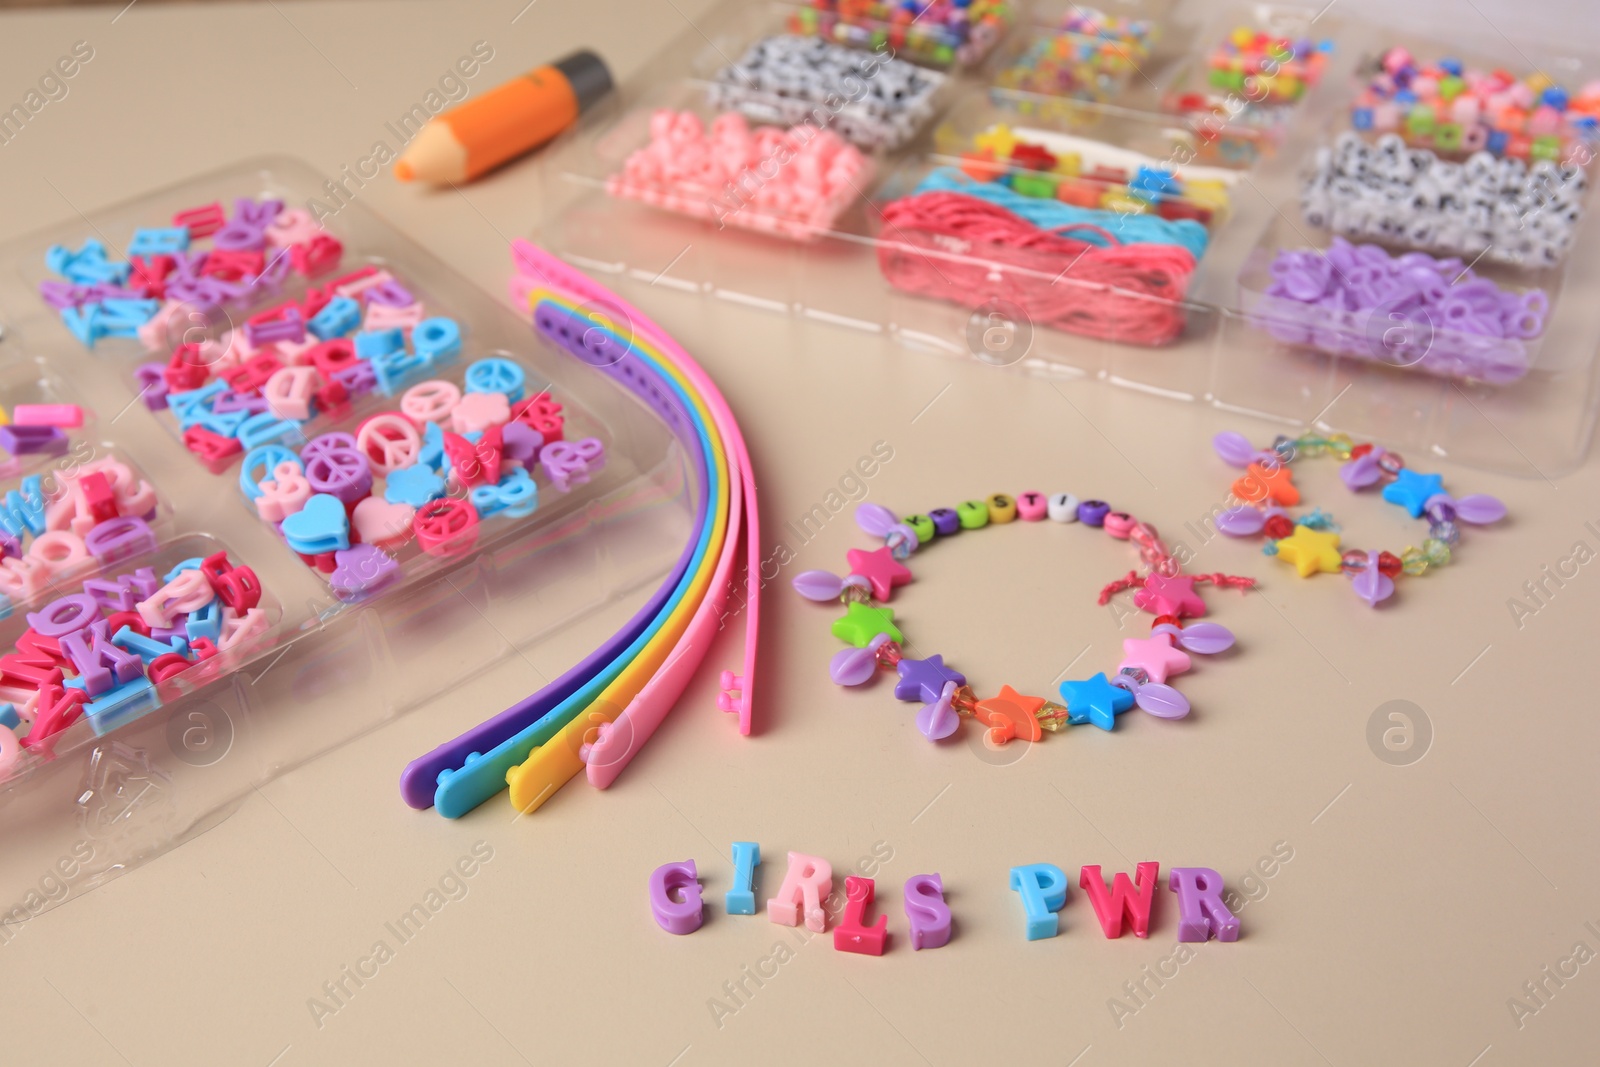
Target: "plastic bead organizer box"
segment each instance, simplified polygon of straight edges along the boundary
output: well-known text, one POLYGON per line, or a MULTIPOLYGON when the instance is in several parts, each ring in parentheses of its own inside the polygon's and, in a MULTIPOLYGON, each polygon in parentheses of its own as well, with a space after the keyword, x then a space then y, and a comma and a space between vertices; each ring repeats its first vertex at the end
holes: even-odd
MULTIPOLYGON (((634 351, 592 367, 561 330, 582 339, 600 316, 647 344, 646 322, 554 260, 538 285, 551 322, 534 328, 355 204, 317 228, 299 208, 319 191, 322 179, 293 159, 268 159, 208 175, 7 244, 0 310, 6 329, 0 373, 1 443, 9 452, 0 486, 3 732, 19 742, 0 746, 0 899, 55 903, 38 885, 71 855, 73 889, 84 889, 184 840, 257 785, 452 686, 513 649, 592 611, 617 611, 666 578, 676 584, 697 538, 723 589, 735 550, 756 541, 739 517, 740 478, 749 475, 735 426, 718 415, 714 453, 671 444, 681 402, 635 369, 634 351), (714 459, 722 473, 708 483, 701 472, 714 459)), ((619 733, 589 774, 616 776, 631 752, 619 733)), ((710 581, 710 566, 673 599, 691 611, 710 581)), ((672 701, 700 657, 659 680, 672 701)), ((641 710, 627 724, 641 741, 654 725, 641 710)))
POLYGON ((1296 432, 1309 420, 1387 447, 1523 476, 1569 470, 1582 458, 1593 424, 1600 309, 1567 289, 1600 263, 1600 243, 1583 240, 1591 163, 1600 140, 1600 66, 1592 58, 1486 37, 1480 44, 1406 36, 1319 4, 1242 5, 1204 21, 1173 3, 848 4, 798 1, 723 4, 702 16, 615 95, 592 109, 541 157, 544 218, 535 240, 582 269, 865 331, 896 345, 983 361, 1054 379, 1084 379, 1268 418, 1296 432))

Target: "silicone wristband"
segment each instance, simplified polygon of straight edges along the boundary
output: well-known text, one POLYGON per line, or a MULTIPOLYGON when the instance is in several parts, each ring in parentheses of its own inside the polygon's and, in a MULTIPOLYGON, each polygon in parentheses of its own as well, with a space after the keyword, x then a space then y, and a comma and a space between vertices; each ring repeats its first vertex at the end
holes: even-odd
MULTIPOLYGON (((659 626, 668 600, 683 593, 691 576, 690 568, 710 537, 710 444, 702 426, 689 413, 676 393, 658 390, 659 400, 651 395, 648 381, 628 378, 612 368, 603 368, 652 407, 685 446, 691 471, 698 475, 700 501, 690 538, 675 567, 640 611, 613 638, 542 690, 410 763, 401 775, 401 795, 410 806, 421 809, 432 806, 444 782, 553 711, 593 679, 646 632, 659 626)), ((503 785, 503 776, 496 787, 484 799, 503 785)), ((455 814, 463 814, 473 803, 455 814)))
MULTIPOLYGON (((679 608, 709 552, 712 529, 703 529, 689 571, 645 632, 637 636, 619 656, 541 716, 477 758, 468 758, 458 770, 440 772, 433 802, 440 814, 451 818, 462 816, 506 787, 506 774, 535 747, 543 744, 601 693, 653 640, 679 608)), ((670 379, 660 380, 670 394, 678 396, 690 414, 700 434, 703 448, 713 457, 707 491, 702 501, 722 500, 727 469, 726 460, 706 414, 670 379)), ((648 384, 634 385, 643 375, 632 360, 620 359, 600 369, 648 396, 648 384)), ((585 333, 593 330, 588 321, 579 319, 585 333)))

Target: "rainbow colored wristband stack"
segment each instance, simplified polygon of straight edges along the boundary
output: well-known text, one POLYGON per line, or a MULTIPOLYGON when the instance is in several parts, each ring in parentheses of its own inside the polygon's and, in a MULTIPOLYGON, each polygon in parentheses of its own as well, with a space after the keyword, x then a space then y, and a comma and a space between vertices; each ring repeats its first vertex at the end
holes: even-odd
POLYGON ((694 530, 677 565, 643 608, 601 648, 541 691, 408 765, 400 781, 405 802, 452 818, 462 816, 509 785, 513 805, 521 812, 533 811, 580 771, 598 788, 608 787, 666 717, 699 665, 725 615, 735 559, 743 547, 747 565, 745 600, 746 641, 743 674, 723 673, 719 709, 738 714, 741 734, 750 733, 752 688, 759 627, 759 528, 755 483, 743 435, 724 398, 704 370, 655 323, 611 292, 532 244, 521 240, 512 244, 517 273, 511 281, 512 300, 531 309, 534 327, 544 338, 630 389, 665 422, 684 447, 695 482, 694 530), (591 309, 602 306, 631 327, 624 338, 591 309))

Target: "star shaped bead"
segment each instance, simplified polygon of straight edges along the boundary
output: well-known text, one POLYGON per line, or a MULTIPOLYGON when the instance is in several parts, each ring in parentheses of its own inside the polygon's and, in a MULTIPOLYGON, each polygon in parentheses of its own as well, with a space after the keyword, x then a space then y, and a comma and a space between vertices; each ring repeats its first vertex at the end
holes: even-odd
POLYGON ((1167 635, 1163 634, 1143 639, 1128 639, 1123 641, 1124 659, 1117 669, 1136 667, 1144 670, 1152 682, 1164 683, 1169 676, 1183 673, 1191 667, 1191 659, 1187 654, 1171 645, 1167 635))
POLYGON ((851 548, 846 554, 851 574, 863 576, 871 583, 874 597, 880 601, 888 601, 893 588, 908 583, 912 578, 911 571, 894 558, 889 548, 885 546, 872 551, 851 548))
POLYGON ((1106 730, 1114 729, 1114 716, 1129 710, 1134 705, 1134 694, 1127 690, 1111 684, 1102 671, 1087 680, 1062 682, 1060 692, 1067 706, 1069 722, 1076 725, 1090 723, 1106 730))
POLYGON ((1407 469, 1401 469, 1393 482, 1384 487, 1381 495, 1384 500, 1405 507, 1412 517, 1419 517, 1423 514, 1427 500, 1431 497, 1442 492, 1442 478, 1435 474, 1420 474, 1407 469))
POLYGON ((1042 739, 1042 729, 1035 715, 1046 703, 1044 699, 1024 695, 1005 685, 998 696, 977 702, 973 716, 987 726, 997 742, 1002 743, 1016 736, 1031 742, 1042 739))
POLYGON ((887 634, 892 642, 903 643, 903 635, 893 623, 893 610, 886 608, 875 608, 859 602, 852 602, 848 606, 846 615, 836 620, 831 627, 834 636, 859 648, 866 647, 878 634, 887 634))
POLYGON ((1275 542, 1278 558, 1294 567, 1302 578, 1318 572, 1339 573, 1341 569, 1340 537, 1335 531, 1320 531, 1301 525, 1296 527, 1291 536, 1275 542))
POLYGON ((944 665, 941 655, 934 655, 926 659, 902 658, 897 665, 898 680, 893 693, 898 700, 932 703, 938 700, 945 684, 953 681, 957 687, 967 684, 964 675, 944 665))
POLYGON ((1206 614, 1205 601, 1194 590, 1195 578, 1187 576, 1168 577, 1153 573, 1146 578, 1143 588, 1136 592, 1133 599, 1136 606, 1155 615, 1171 615, 1179 617, 1199 617, 1206 614))
POLYGON ((1232 484, 1232 492, 1238 498, 1253 504, 1259 504, 1269 500, 1276 505, 1291 506, 1299 504, 1300 496, 1298 488, 1293 484, 1290 468, 1283 464, 1269 470, 1258 463, 1251 463, 1244 474, 1232 484))

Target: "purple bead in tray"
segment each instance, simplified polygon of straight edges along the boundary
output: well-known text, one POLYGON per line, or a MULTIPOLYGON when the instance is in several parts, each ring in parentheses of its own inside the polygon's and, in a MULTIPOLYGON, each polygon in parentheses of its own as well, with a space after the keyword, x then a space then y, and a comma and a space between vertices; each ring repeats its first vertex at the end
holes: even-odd
POLYGON ((1530 367, 1529 342, 1542 336, 1550 301, 1543 290, 1511 291, 1475 274, 1460 258, 1436 258, 1420 251, 1393 255, 1377 245, 1356 245, 1336 236, 1328 249, 1280 249, 1270 266, 1271 284, 1249 310, 1255 324, 1283 342, 1451 378, 1472 378, 1500 385, 1520 379, 1530 367))

